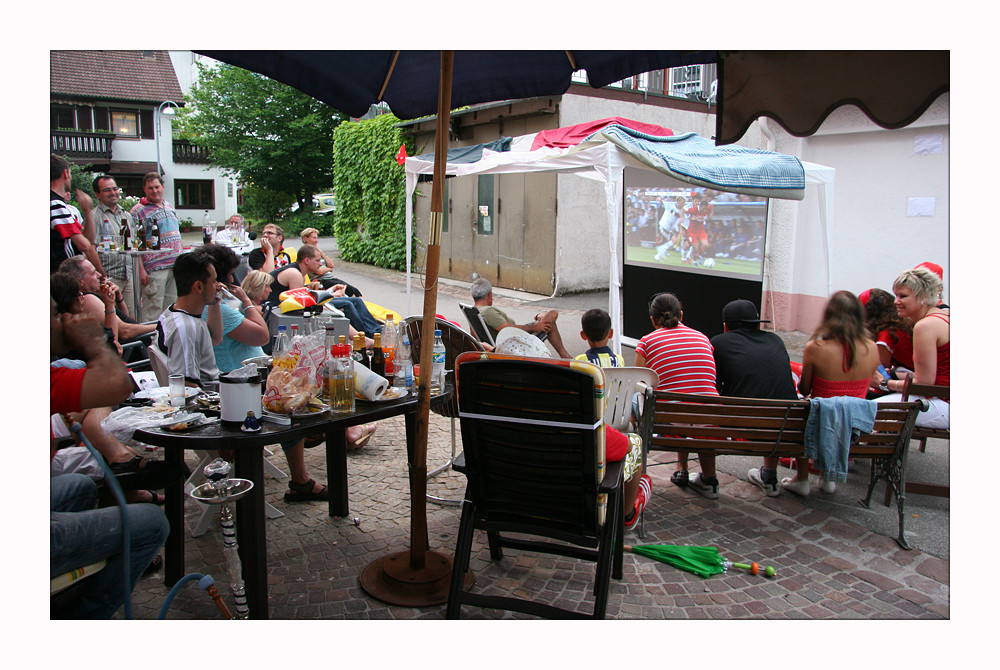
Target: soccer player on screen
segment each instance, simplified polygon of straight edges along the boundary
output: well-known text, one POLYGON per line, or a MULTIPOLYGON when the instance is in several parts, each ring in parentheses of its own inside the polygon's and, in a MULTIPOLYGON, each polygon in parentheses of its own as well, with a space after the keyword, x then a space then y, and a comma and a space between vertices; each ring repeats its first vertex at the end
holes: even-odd
POLYGON ((713 207, 707 196, 703 194, 698 199, 696 204, 685 212, 689 222, 687 230, 688 249, 683 260, 694 265, 703 258, 708 250, 708 240, 706 228, 707 219, 712 215, 713 207))
POLYGON ((665 206, 665 210, 658 224, 660 233, 664 242, 657 247, 657 252, 654 258, 657 262, 665 262, 667 251, 677 246, 681 236, 681 226, 685 218, 684 210, 686 203, 684 196, 678 196, 673 203, 665 206))

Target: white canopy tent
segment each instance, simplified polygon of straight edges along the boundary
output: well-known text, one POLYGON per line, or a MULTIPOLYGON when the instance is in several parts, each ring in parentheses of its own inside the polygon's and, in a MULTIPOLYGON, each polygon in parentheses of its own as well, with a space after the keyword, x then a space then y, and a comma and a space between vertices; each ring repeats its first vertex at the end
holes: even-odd
MULTIPOLYGON (((573 174, 604 182, 609 239, 610 270, 608 311, 615 325, 613 347, 619 351, 621 347, 621 278, 620 239, 623 196, 623 175, 626 167, 658 171, 685 182, 722 191, 800 200, 805 196, 805 189, 761 185, 774 183, 777 179, 767 157, 795 160, 804 173, 804 184, 818 185, 820 194, 821 220, 827 233, 827 254, 829 262, 830 248, 829 237, 832 208, 833 168, 800 162, 784 155, 747 149, 733 145, 716 148, 710 142, 691 133, 670 138, 657 138, 657 141, 698 141, 697 149, 707 162, 712 162, 714 152, 720 156, 731 156, 733 152, 748 152, 754 162, 750 169, 759 169, 761 179, 754 185, 722 185, 693 174, 676 171, 677 166, 667 157, 630 147, 613 133, 605 129, 570 149, 544 147, 529 152, 531 135, 513 139, 510 151, 499 152, 484 150, 481 160, 469 163, 447 163, 446 174, 452 176, 550 171, 573 174)), ((433 174, 433 156, 407 157, 405 168, 406 187, 407 293, 407 312, 412 313, 410 302, 411 289, 413 197, 419 174, 433 174)))

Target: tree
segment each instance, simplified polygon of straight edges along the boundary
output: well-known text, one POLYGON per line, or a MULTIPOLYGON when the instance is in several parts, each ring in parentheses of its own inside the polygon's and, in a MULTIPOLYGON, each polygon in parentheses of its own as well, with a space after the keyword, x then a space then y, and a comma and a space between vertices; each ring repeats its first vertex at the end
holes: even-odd
POLYGON ((177 116, 182 137, 209 150, 214 165, 254 187, 278 194, 291 194, 302 208, 311 207, 311 194, 329 190, 333 180, 332 139, 334 130, 346 116, 329 106, 291 87, 258 74, 226 64, 209 67, 199 64, 199 81, 186 98, 187 104, 177 116))

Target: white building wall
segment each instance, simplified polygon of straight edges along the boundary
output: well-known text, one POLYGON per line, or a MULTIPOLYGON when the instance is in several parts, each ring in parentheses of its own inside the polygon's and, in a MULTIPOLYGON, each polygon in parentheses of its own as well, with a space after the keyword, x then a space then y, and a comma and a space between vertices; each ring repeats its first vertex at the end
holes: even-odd
POLYGON ((766 126, 774 131, 773 150, 797 156, 806 161, 832 167, 837 171, 834 184, 829 277, 827 273, 826 237, 814 198, 798 203, 772 200, 772 219, 769 234, 769 270, 765 279, 765 309, 773 315, 776 329, 811 332, 819 322, 830 291, 849 290, 856 293, 875 287, 891 290, 892 281, 901 271, 927 260, 943 266, 946 301, 949 283, 949 137, 949 95, 940 97, 915 124, 899 130, 880 129, 855 107, 843 107, 832 113, 813 137, 793 138, 771 121, 766 126), (933 216, 909 216, 910 198, 933 199, 933 216))

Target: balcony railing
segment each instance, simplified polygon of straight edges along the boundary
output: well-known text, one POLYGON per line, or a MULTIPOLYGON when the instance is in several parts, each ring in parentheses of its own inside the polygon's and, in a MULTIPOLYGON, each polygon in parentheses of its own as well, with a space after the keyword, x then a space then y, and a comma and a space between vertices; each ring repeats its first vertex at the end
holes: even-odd
POLYGON ((173 162, 179 164, 185 163, 190 164, 209 164, 211 161, 207 149, 193 144, 186 140, 173 140, 173 162))
POLYGON ((73 130, 51 130, 51 149, 53 153, 71 158, 88 159, 96 161, 110 161, 112 153, 112 143, 117 135, 103 132, 99 133, 73 130))

